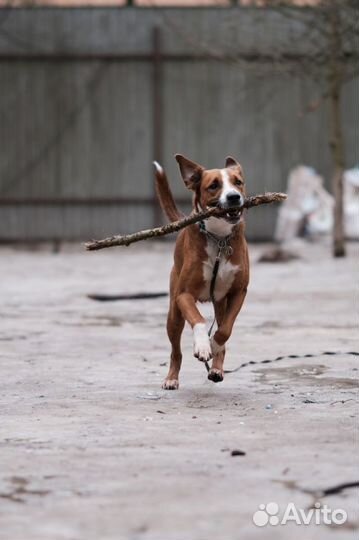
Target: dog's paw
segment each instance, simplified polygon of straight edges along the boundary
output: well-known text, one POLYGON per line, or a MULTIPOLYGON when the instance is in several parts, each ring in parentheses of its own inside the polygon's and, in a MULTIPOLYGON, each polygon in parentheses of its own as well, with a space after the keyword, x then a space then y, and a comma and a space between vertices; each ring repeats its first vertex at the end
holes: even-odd
POLYGON ((194 356, 199 360, 203 362, 208 362, 212 357, 212 352, 211 347, 210 340, 207 333, 206 328, 204 323, 199 323, 193 326, 193 331, 194 339, 193 352, 194 356))
POLYGON ((224 377, 223 375, 223 371, 215 368, 211 368, 208 374, 208 379, 215 383, 220 382, 222 382, 224 377))
POLYGON ((194 345, 194 349, 193 353, 195 358, 202 362, 207 362, 211 360, 212 356, 211 348, 209 342, 208 345, 199 346, 194 345))
POLYGON ((162 385, 162 389, 169 390, 177 390, 179 387, 179 383, 178 379, 165 379, 165 380, 162 385))

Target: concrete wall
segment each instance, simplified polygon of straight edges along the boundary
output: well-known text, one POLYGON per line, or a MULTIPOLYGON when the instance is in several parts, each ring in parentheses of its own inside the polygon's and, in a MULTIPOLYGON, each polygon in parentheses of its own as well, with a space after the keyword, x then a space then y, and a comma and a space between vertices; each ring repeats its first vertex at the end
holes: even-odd
MULTIPOLYGON (((322 92, 305 74, 290 78, 285 70, 274 71, 251 57, 254 51, 265 54, 269 47, 290 51, 294 56, 307 53, 307 41, 300 39, 301 29, 299 24, 269 11, 259 17, 256 9, 181 9, 91 8, 71 9, 12 9, 0 29, 0 239, 84 239, 151 226, 159 219, 153 203, 153 179, 151 161, 160 156, 170 176, 174 192, 181 199, 190 197, 180 179, 173 157, 174 152, 180 152, 208 167, 221 166, 226 155, 233 154, 244 164, 249 193, 285 189, 288 170, 299 162, 312 165, 329 180, 331 165, 328 144, 327 108, 324 104, 316 113, 302 114, 307 105, 322 92), (153 28, 161 28, 162 62, 153 55, 153 28), (248 54, 248 62, 238 61, 232 51, 248 54)), ((358 87, 357 80, 345 85, 343 105, 348 167, 359 161, 356 144, 359 113, 355 103, 358 87)), ((269 239, 273 232, 276 209, 269 207, 252 212, 248 218, 248 236, 253 239, 269 239)))

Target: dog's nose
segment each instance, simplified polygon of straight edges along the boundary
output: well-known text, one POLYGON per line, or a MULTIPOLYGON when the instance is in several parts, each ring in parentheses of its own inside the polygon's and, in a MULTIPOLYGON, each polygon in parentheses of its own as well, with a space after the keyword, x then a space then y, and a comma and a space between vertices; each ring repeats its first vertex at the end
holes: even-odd
POLYGON ((230 205, 236 205, 240 203, 241 199, 241 195, 236 193, 232 193, 234 194, 228 194, 227 197, 227 203, 230 205))

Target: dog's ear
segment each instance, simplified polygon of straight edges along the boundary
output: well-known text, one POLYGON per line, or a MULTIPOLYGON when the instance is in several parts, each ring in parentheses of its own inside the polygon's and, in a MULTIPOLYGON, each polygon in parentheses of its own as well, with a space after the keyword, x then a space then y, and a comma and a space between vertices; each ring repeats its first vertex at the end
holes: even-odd
POLYGON ((225 162, 225 166, 226 168, 231 167, 239 167, 241 170, 241 166, 237 160, 230 156, 227 156, 225 162))
POLYGON ((180 154, 176 154, 175 158, 179 165, 182 177, 187 188, 194 191, 199 186, 204 168, 200 165, 188 159, 180 154))

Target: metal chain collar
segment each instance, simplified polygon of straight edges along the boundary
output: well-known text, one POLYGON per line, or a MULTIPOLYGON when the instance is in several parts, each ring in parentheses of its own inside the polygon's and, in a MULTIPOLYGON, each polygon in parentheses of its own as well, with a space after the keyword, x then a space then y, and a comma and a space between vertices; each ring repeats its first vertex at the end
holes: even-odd
POLYGON ((209 238, 217 245, 218 249, 216 260, 219 260, 222 254, 228 258, 233 254, 233 249, 231 245, 230 246, 230 241, 233 236, 233 232, 227 236, 223 238, 219 237, 216 235, 210 232, 206 229, 204 221, 200 221, 199 224, 200 231, 206 235, 209 238))

